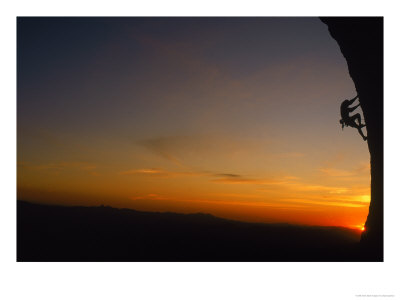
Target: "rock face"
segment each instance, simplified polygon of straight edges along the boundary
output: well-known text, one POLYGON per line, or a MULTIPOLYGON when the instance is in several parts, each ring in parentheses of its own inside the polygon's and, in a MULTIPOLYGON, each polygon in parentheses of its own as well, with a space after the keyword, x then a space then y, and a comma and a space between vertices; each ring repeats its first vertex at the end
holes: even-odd
POLYGON ((370 154, 371 172, 371 199, 368 216, 365 225, 365 229, 360 242, 362 254, 369 260, 378 261, 383 261, 383 17, 321 17, 321 21, 327 25, 331 35, 338 43, 342 53, 347 61, 349 73, 355 84, 356 89, 358 93, 365 120, 368 138, 368 145, 370 154))

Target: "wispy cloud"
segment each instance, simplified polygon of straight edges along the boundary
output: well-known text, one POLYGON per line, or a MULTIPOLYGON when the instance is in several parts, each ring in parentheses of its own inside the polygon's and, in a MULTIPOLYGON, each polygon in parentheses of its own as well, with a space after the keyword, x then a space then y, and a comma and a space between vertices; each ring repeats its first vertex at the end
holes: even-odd
MULTIPOLYGON (((252 195, 244 195, 227 193, 218 197, 241 199, 240 204, 233 201, 228 202, 231 204, 244 205, 242 200, 252 198, 260 200, 263 204, 247 204, 252 206, 291 207, 293 203, 298 206, 323 206, 354 207, 364 207, 368 205, 369 201, 369 190, 364 187, 335 186, 316 184, 311 184, 304 182, 298 177, 288 175, 271 178, 260 178, 250 177, 235 173, 225 172, 175 172, 169 171, 159 168, 150 168, 148 169, 136 169, 120 172, 121 175, 137 175, 168 178, 182 176, 197 176, 208 177, 210 181, 219 184, 246 185, 252 185, 257 186, 256 193, 252 195), (282 191, 291 196, 283 198, 270 199, 266 200, 262 192, 268 192, 272 189, 278 191, 282 191)), ((167 198, 150 194, 145 197, 138 197, 134 199, 168 200, 167 198)))
POLYGON ((296 184, 292 184, 290 187, 295 190, 300 191, 310 192, 314 191, 319 192, 325 192, 333 194, 339 194, 347 191, 348 189, 344 187, 331 186, 323 185, 318 185, 302 183, 298 183, 296 184))
POLYGON ((241 176, 237 174, 223 173, 219 173, 221 174, 215 174, 215 176, 218 176, 230 178, 240 178, 241 176))
POLYGON ((143 140, 137 141, 137 145, 138 144, 144 147, 148 150, 161 157, 176 164, 181 166, 183 164, 182 163, 176 156, 172 154, 173 150, 176 146, 177 143, 179 143, 179 139, 172 137, 160 137, 158 138, 145 139, 143 140))
POLYGON ((246 184, 269 185, 277 185, 288 184, 298 179, 296 178, 298 177, 290 176, 283 176, 279 178, 267 178, 269 179, 262 178, 264 179, 252 178, 246 177, 238 174, 224 173, 220 173, 218 174, 214 174, 214 176, 219 177, 221 178, 215 178, 211 180, 212 182, 230 184, 246 184))
POLYGON ((179 135, 175 136, 164 136, 145 139, 135 141, 136 145, 144 148, 147 152, 151 153, 171 162, 180 167, 189 167, 190 162, 202 160, 205 168, 210 168, 216 160, 221 161, 229 161, 248 158, 255 155, 265 157, 269 150, 266 146, 270 141, 264 139, 252 138, 241 138, 211 133, 209 134, 179 135))
POLYGON ((242 175, 231 173, 217 173, 213 174, 213 176, 218 178, 215 178, 211 179, 212 182, 230 184, 256 184, 260 181, 259 180, 250 178, 243 177, 242 175))
POLYGON ((141 174, 153 176, 157 176, 167 174, 169 173, 161 169, 151 168, 153 169, 133 169, 119 172, 120 175, 128 175, 141 174))
POLYGON ((346 170, 331 168, 320 168, 319 171, 328 176, 337 177, 347 177, 354 176, 354 172, 346 170))
POLYGON ((361 176, 369 175, 370 168, 370 164, 366 162, 364 162, 355 167, 347 169, 342 169, 331 167, 323 167, 319 169, 319 172, 326 176, 344 179, 355 179, 361 176))
POLYGON ((170 171, 160 168, 146 168, 144 169, 133 169, 119 172, 118 174, 123 175, 140 175, 154 177, 184 177, 186 176, 209 177, 211 182, 217 183, 228 184, 244 184, 267 185, 281 185, 294 184, 299 178, 292 176, 282 176, 278 178, 271 178, 267 179, 263 178, 252 178, 244 176, 239 174, 233 173, 220 173, 205 171, 170 171))
POLYGON ((292 199, 288 198, 290 199, 285 199, 285 201, 297 203, 302 204, 317 205, 322 206, 326 206, 347 207, 353 207, 355 208, 360 207, 364 207, 368 204, 359 202, 343 201, 334 201, 323 199, 325 200, 313 200, 300 198, 296 199, 292 199))
POLYGON ((180 172, 170 171, 159 168, 150 168, 148 169, 133 169, 119 172, 120 175, 142 175, 154 177, 169 177, 188 176, 201 176, 208 175, 208 173, 206 172, 180 172))
POLYGON ((324 161, 322 165, 318 170, 321 175, 329 177, 332 177, 336 179, 347 180, 351 180, 359 178, 361 176, 365 176, 369 175, 370 169, 370 163, 367 161, 360 162, 356 164, 352 162, 348 163, 345 159, 346 159, 346 155, 343 153, 337 153, 325 161, 324 161), (347 162, 347 166, 343 163, 347 162))
POLYGON ((253 178, 234 173, 219 173, 207 171, 170 171, 160 168, 147 168, 143 169, 132 169, 124 171, 119 172, 118 174, 123 175, 139 175, 155 177, 171 177, 198 176, 209 177, 211 182, 226 184, 245 184, 268 185, 282 185, 293 184, 297 182, 298 178, 294 176, 282 176, 278 178, 253 178))
POLYGON ((245 178, 238 177, 240 178, 224 177, 226 178, 221 178, 210 180, 213 182, 229 184, 258 184, 262 183, 258 180, 245 178))

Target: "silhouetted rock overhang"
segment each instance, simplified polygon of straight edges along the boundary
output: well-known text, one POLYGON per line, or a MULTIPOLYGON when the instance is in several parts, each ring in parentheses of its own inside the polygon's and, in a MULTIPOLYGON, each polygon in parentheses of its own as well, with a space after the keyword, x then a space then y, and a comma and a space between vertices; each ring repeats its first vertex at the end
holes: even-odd
POLYGON ((368 217, 365 226, 366 229, 361 239, 361 243, 364 254, 368 256, 373 260, 383 261, 383 17, 320 17, 321 21, 327 25, 331 35, 337 42, 343 55, 347 61, 349 73, 355 84, 364 116, 368 137, 368 146, 371 157, 371 200, 368 217))

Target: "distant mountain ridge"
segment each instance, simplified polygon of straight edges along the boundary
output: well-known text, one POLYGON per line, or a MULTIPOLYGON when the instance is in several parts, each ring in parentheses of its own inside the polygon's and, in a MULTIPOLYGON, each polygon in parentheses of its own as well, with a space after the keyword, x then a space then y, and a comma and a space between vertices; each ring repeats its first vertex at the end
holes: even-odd
POLYGON ((359 231, 346 228, 336 227, 302 226, 282 224, 248 223, 220 218, 206 213, 183 214, 167 212, 145 212, 123 208, 114 208, 107 206, 86 207, 76 206, 62 206, 35 204, 23 201, 17 201, 17 261, 24 261, 354 261, 363 259, 357 256, 357 247, 360 236, 359 231))
POLYGON ((334 228, 348 230, 356 232, 358 231, 342 226, 332 226, 310 225, 305 225, 295 224, 284 222, 267 223, 261 222, 249 222, 230 219, 219 217, 212 214, 208 213, 201 212, 191 213, 163 212, 158 212, 144 211, 128 208, 118 208, 107 205, 89 206, 70 206, 50 204, 44 204, 34 203, 29 201, 23 200, 18 200, 18 206, 22 205, 41 206, 56 208, 62 208, 74 210, 74 209, 91 210, 96 209, 108 211, 112 211, 121 213, 142 215, 144 216, 148 215, 170 217, 192 218, 196 218, 213 219, 216 221, 235 223, 246 224, 254 224, 270 226, 292 226, 308 228, 334 228))

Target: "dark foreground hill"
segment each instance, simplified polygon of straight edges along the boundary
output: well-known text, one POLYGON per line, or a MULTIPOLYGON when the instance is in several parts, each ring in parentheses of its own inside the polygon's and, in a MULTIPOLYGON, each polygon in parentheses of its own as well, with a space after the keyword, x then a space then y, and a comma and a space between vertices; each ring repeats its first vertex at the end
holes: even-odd
POLYGON ((72 207, 41 205, 21 201, 17 201, 17 261, 24 261, 363 261, 358 252, 359 231, 338 227, 299 226, 284 224, 268 224, 239 222, 218 218, 208 214, 185 214, 142 212, 128 209, 119 209, 108 207, 72 207))

